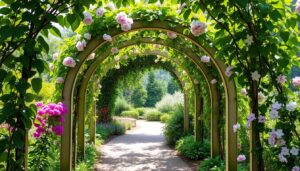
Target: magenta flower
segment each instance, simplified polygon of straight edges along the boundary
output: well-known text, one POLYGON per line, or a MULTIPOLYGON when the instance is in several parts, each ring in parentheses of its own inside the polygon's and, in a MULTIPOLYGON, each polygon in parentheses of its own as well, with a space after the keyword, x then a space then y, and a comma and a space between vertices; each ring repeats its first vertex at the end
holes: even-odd
POLYGON ((45 105, 41 102, 38 102, 34 105, 38 108, 41 108, 45 105))
POLYGON ((241 154, 242 155, 238 155, 237 160, 237 161, 242 162, 246 160, 246 156, 241 154))
POLYGON ((84 14, 84 21, 83 19, 84 24, 89 25, 93 22, 92 15, 88 12, 84 12, 83 16, 84 14))
POLYGON ((63 133, 64 129, 62 125, 58 125, 54 127, 52 127, 52 131, 57 135, 61 136, 63 133))
POLYGON ((193 21, 191 24, 191 29, 190 27, 191 33, 195 36, 200 36, 200 35, 205 33, 206 31, 207 26, 206 25, 205 23, 198 21, 193 21))
POLYGON ((67 67, 73 67, 71 68, 75 67, 76 63, 74 59, 71 57, 66 57, 63 61, 63 65, 67 67))

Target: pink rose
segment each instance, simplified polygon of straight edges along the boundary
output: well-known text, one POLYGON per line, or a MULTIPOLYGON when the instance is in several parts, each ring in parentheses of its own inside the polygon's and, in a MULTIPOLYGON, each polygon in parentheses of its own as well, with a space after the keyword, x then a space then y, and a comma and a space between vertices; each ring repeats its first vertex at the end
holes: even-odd
POLYGON ((76 47, 78 51, 83 51, 84 49, 84 43, 80 41, 78 43, 77 41, 76 47))
POLYGON ((195 36, 199 36, 207 31, 206 30, 207 27, 205 23, 198 21, 193 21, 191 24, 191 29, 190 27, 191 33, 195 36))
POLYGON ((112 41, 112 37, 110 35, 106 34, 104 34, 103 37, 104 40, 111 42, 112 41))
POLYGON ((300 77, 296 77, 292 79, 293 85, 296 87, 300 87, 300 77))
POLYGON ((57 60, 59 56, 59 52, 58 54, 57 52, 52 55, 53 60, 57 60))
POLYGON ((237 161, 241 162, 246 160, 246 159, 245 155, 240 155, 237 157, 237 161))
POLYGON ((247 94, 247 90, 244 88, 242 88, 241 91, 241 95, 246 96, 247 94))
POLYGON ((74 59, 71 57, 66 57, 65 59, 64 57, 63 64, 64 66, 73 68, 74 66, 75 68, 76 63, 74 59))
POLYGON ((105 12, 105 9, 103 8, 98 8, 96 11, 96 16, 98 17, 102 17, 105 12))
POLYGON ((61 83, 59 84, 64 83, 64 78, 60 77, 59 76, 56 80, 56 83, 61 83))
POLYGON ((216 79, 212 79, 211 82, 211 84, 216 84, 217 82, 217 80, 216 79))
POLYGON ((88 12, 84 12, 84 21, 83 19, 84 24, 89 25, 93 22, 92 15, 88 12))
POLYGON ((279 75, 277 78, 277 82, 280 84, 282 84, 287 81, 286 78, 287 77, 283 75, 279 75))
POLYGON ((116 19, 119 24, 124 25, 122 24, 127 24, 127 15, 123 12, 121 12, 117 14, 116 19))
POLYGON ((225 71, 225 75, 229 77, 232 75, 232 71, 230 70, 233 69, 229 66, 228 66, 225 71))
POLYGON ((300 13, 300 4, 298 2, 295 9, 295 10, 299 15, 300 13))
POLYGON ((201 62, 205 63, 209 63, 210 61, 210 57, 208 56, 202 56, 201 58, 201 62))
POLYGON ((121 30, 123 31, 127 31, 131 30, 131 24, 124 24, 122 25, 121 26, 121 30))
POLYGON ((90 54, 86 60, 89 61, 89 60, 93 60, 95 57, 95 53, 91 53, 93 54, 90 54))
POLYGON ((116 9, 116 8, 114 4, 115 3, 109 2, 111 3, 108 3, 106 7, 110 9, 112 11, 116 9))
POLYGON ((177 36, 177 34, 173 32, 167 32, 168 37, 171 39, 175 39, 177 36))

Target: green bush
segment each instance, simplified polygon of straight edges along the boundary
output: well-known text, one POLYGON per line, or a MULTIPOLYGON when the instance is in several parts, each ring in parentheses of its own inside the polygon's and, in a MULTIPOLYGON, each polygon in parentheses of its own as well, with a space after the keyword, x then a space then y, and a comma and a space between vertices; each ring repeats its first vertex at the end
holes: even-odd
POLYGON ((162 99, 158 102, 157 102, 155 106, 160 112, 167 113, 172 113, 176 105, 181 105, 183 106, 184 101, 183 94, 179 92, 177 92, 172 95, 168 94, 164 95, 162 99))
POLYGON ((221 171, 225 170, 225 162, 219 158, 217 157, 213 158, 208 158, 202 161, 201 162, 199 166, 198 167, 198 171, 221 171))
POLYGON ((171 117, 170 114, 163 114, 160 116, 160 120, 162 123, 166 123, 170 118, 171 117))
POLYGON ((113 113, 114 114, 118 116, 120 116, 120 114, 124 111, 128 111, 132 109, 131 103, 130 105, 124 98, 117 98, 114 106, 113 113))
POLYGON ((135 108, 136 111, 138 111, 140 116, 142 116, 146 113, 149 108, 135 108))
POLYGON ((83 161, 80 161, 76 167, 75 171, 82 171, 93 170, 94 164, 96 163, 97 159, 97 150, 95 146, 96 145, 88 144, 86 145, 85 156, 86 156, 83 161))
POLYGON ((144 117, 145 120, 150 121, 160 121, 160 117, 162 114, 162 113, 156 110, 151 110, 147 111, 144 117))
POLYGON ((117 122, 113 122, 109 123, 103 123, 97 124, 96 128, 97 138, 101 140, 105 140, 109 138, 112 135, 121 135, 125 133, 126 132, 126 128, 125 125, 121 124, 117 122))
MULTIPOLYGON (((175 108, 174 113, 169 116, 171 116, 169 120, 166 123, 164 129, 164 135, 166 140, 169 145, 175 145, 176 141, 188 134, 192 135, 193 131, 192 128, 194 127, 190 124, 190 131, 189 129, 187 133, 184 133, 184 121, 183 108, 181 108, 178 104, 175 108)), ((190 122, 191 122, 191 116, 190 118, 190 122)))
POLYGON ((205 141, 202 143, 195 141, 193 136, 187 136, 180 139, 176 142, 176 150, 186 157, 193 160, 203 159, 209 156, 210 152, 210 145, 208 141, 205 141))
POLYGON ((125 117, 129 117, 137 119, 139 118, 139 112, 135 110, 132 110, 128 111, 123 111, 121 114, 121 116, 125 117))

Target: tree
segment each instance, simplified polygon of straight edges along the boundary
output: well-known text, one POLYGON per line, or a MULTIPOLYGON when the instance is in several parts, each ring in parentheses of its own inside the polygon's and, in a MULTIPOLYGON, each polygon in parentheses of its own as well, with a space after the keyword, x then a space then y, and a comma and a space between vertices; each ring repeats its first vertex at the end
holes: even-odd
POLYGON ((180 88, 178 84, 174 78, 172 78, 168 83, 167 90, 169 94, 174 94, 175 92, 180 90, 180 88))
POLYGON ((159 82, 155 80, 155 76, 154 73, 151 72, 149 75, 148 82, 146 89, 147 89, 147 94, 148 96, 145 103, 145 106, 150 107, 151 107, 155 106, 156 102, 157 102, 162 98, 163 94, 163 89, 161 84, 159 84, 159 82))
POLYGON ((131 103, 134 104, 135 108, 136 107, 144 106, 145 103, 147 98, 147 92, 143 86, 141 85, 140 85, 136 87, 133 91, 131 98, 131 103))

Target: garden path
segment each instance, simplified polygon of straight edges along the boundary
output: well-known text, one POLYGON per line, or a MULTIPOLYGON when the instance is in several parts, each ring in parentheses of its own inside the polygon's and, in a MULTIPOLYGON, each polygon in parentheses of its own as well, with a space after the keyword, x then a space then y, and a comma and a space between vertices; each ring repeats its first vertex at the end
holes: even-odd
POLYGON ((192 171, 188 166, 181 158, 177 156, 175 151, 171 149, 167 146, 164 138, 162 132, 163 128, 163 124, 159 122, 151 122, 140 120, 137 123, 137 127, 123 135, 115 138, 106 144, 101 146, 98 150, 101 154, 100 162, 96 166, 95 170, 100 171, 156 171, 192 171))

